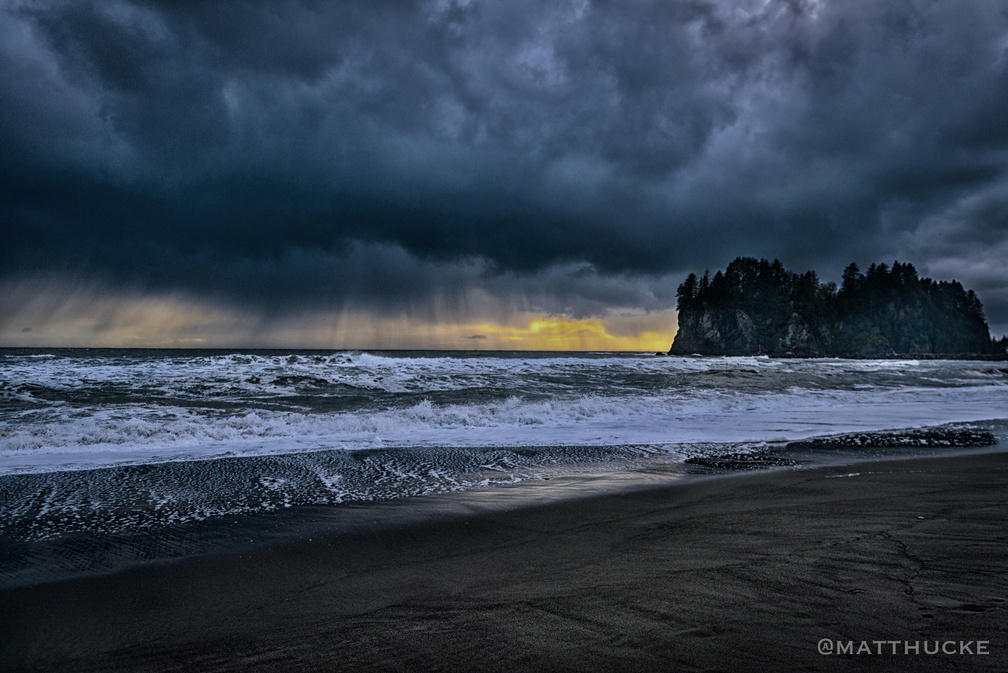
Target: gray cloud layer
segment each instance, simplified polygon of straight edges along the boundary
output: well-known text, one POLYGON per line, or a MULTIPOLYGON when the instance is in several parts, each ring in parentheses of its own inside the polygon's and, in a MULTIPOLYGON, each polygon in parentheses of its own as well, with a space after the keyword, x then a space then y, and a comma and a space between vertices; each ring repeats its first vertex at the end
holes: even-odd
POLYGON ((544 310, 588 313, 605 304, 653 308, 670 296, 655 287, 686 270, 721 265, 740 254, 778 256, 793 268, 815 267, 835 275, 846 262, 900 258, 977 288, 995 326, 1008 326, 1008 149, 1008 11, 1000 0, 843 3, 819 1, 487 2, 43 2, 6 2, 0 19, 0 211, 4 221, 0 273, 9 278, 52 271, 154 290, 178 290, 275 308, 310 302, 351 302, 389 311, 436 296, 452 301, 458 283, 518 294, 544 310))

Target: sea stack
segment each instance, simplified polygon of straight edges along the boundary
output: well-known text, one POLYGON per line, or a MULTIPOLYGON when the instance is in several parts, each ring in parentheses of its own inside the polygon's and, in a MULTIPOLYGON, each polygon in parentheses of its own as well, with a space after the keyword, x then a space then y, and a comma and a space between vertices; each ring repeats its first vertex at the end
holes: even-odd
POLYGON ((799 274, 785 269, 779 260, 736 258, 725 270, 699 277, 691 273, 678 288, 679 328, 668 354, 740 355, 884 357, 899 355, 962 355, 995 354, 1000 349, 991 339, 981 302, 972 290, 966 290, 958 281, 938 281, 920 277, 911 263, 871 264, 864 274, 854 262, 844 270, 842 285, 820 282, 814 270, 799 274))

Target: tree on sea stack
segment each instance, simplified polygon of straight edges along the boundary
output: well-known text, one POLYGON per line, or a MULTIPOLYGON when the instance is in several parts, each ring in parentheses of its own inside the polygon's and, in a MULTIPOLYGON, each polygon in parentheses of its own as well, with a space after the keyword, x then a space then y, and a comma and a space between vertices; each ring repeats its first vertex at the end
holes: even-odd
POLYGON ((883 357, 895 355, 986 354, 1005 352, 991 339, 980 299, 957 281, 938 281, 920 277, 912 264, 899 262, 871 264, 864 273, 855 262, 844 268, 840 289, 833 283, 820 283, 817 273, 810 270, 800 274, 785 269, 781 261, 741 257, 711 277, 708 270, 701 279, 691 272, 677 290, 679 328, 669 354, 758 355, 883 357))

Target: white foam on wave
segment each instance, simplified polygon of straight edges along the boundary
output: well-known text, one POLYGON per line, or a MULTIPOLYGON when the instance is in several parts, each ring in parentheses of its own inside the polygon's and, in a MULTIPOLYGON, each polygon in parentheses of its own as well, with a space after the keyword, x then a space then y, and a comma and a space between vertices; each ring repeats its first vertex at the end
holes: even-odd
MULTIPOLYGON (((61 393, 98 390, 111 393, 141 390, 150 395, 189 400, 280 400, 300 394, 299 386, 318 384, 311 394, 322 397, 347 393, 338 386, 393 393, 418 393, 523 386, 534 380, 534 385, 550 392, 589 384, 612 386, 635 377, 661 377, 709 373, 714 375, 753 374, 835 375, 854 377, 873 374, 918 377, 956 383, 1003 377, 999 370, 991 374, 989 363, 937 361, 782 360, 746 357, 697 358, 649 357, 639 355, 528 357, 486 357, 381 355, 364 352, 340 352, 329 354, 233 354, 178 357, 131 358, 126 356, 48 357, 24 356, 0 358, 0 398, 25 401, 33 400, 33 386, 61 393)), ((50 394, 43 399, 56 404, 50 394)))
POLYGON ((0 428, 0 474, 55 472, 130 464, 193 460, 234 456, 271 455, 330 449, 351 450, 411 446, 450 447, 587 446, 784 441, 837 433, 879 430, 1008 417, 1008 386, 999 385, 952 388, 910 388, 856 391, 791 389, 786 392, 753 394, 708 392, 639 396, 583 396, 573 399, 529 401, 516 397, 492 403, 436 405, 427 400, 404 408, 363 412, 309 413, 254 410, 231 414, 184 407, 158 407, 135 404, 91 409, 31 411, 0 428))

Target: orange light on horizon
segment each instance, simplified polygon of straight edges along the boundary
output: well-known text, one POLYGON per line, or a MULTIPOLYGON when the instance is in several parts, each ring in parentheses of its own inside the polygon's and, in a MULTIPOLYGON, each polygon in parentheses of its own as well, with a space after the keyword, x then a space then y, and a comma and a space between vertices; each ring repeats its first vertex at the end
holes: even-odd
POLYGON ((528 350, 587 351, 652 351, 667 350, 672 339, 668 333, 651 330, 645 330, 635 334, 619 335, 611 333, 604 319, 597 318, 579 319, 560 317, 543 317, 530 320, 525 327, 495 324, 485 324, 473 325, 473 329, 486 337, 487 344, 485 348, 495 341, 500 342, 502 349, 528 350))
POLYGON ((332 313, 321 309, 294 314, 270 316, 177 295, 124 295, 92 288, 70 292, 56 290, 39 292, 31 287, 12 288, 26 300, 8 303, 6 314, 0 322, 0 346, 31 347, 307 348, 342 349, 630 351, 667 351, 675 331, 676 312, 613 311, 599 317, 577 318, 526 311, 500 312, 500 317, 466 320, 467 316, 445 312, 405 312, 394 315, 381 315, 358 309, 332 313))

